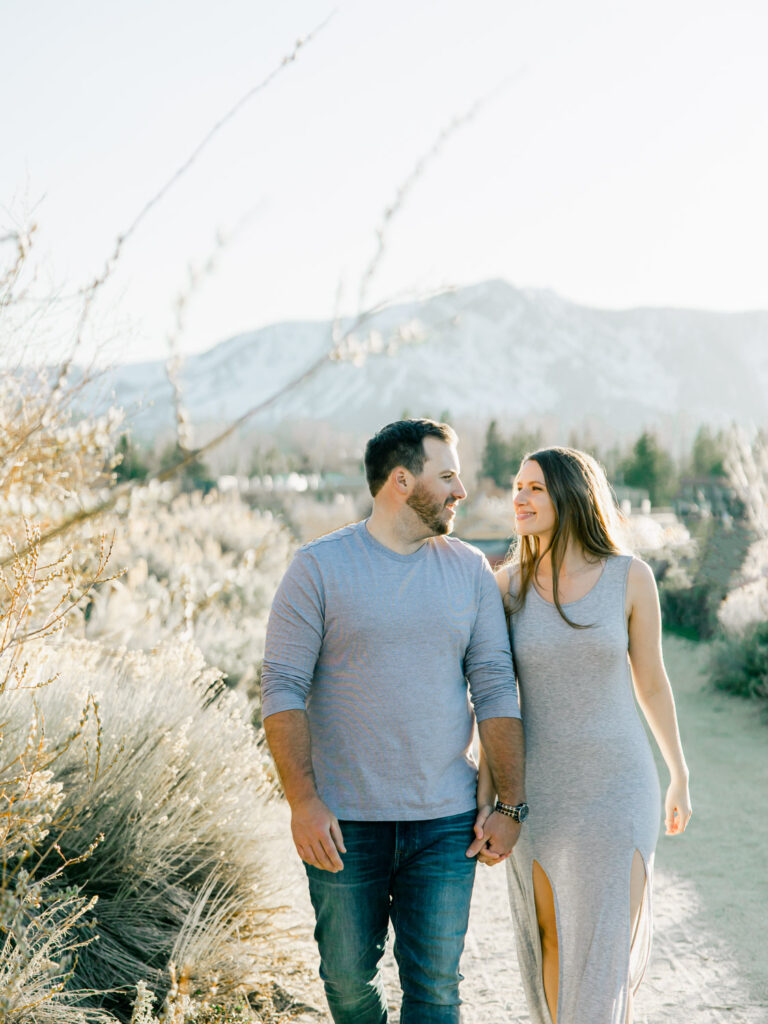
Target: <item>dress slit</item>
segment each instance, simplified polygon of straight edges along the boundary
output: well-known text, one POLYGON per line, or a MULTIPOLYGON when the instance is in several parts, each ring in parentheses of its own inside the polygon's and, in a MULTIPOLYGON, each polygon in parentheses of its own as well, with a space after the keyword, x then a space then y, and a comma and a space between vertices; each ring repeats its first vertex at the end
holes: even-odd
MULTIPOLYGON (((557 967, 558 981, 557 1014, 559 1019, 559 1006, 562 981, 562 969, 560 953, 560 921, 557 897, 550 875, 539 861, 534 858, 531 867, 531 892, 533 903, 533 911, 538 928, 539 913, 536 897, 536 888, 533 878, 533 873, 537 866, 549 887, 555 922, 555 940, 557 949, 558 963, 557 967)), ((538 957, 538 975, 541 982, 544 1003, 548 1012, 549 1008, 546 998, 546 990, 544 984, 544 953, 539 930, 538 957)), ((547 1012, 547 1024, 552 1024, 551 1013, 547 1012)))
POLYGON ((642 981, 649 961, 652 941, 652 888, 653 854, 647 859, 640 850, 635 848, 633 859, 636 853, 641 859, 645 877, 644 886, 636 921, 633 927, 630 920, 631 931, 628 984, 629 989, 634 995, 642 981))

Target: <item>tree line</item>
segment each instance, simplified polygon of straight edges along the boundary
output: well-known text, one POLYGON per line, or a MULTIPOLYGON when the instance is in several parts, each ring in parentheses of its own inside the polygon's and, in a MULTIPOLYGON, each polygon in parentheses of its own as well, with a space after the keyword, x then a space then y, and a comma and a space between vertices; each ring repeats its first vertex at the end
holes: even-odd
MULTIPOLYGON (((675 460, 654 432, 646 430, 624 452, 614 447, 601 452, 593 442, 580 439, 574 435, 569 440, 571 446, 586 449, 604 464, 610 480, 614 486, 625 486, 646 491, 653 505, 664 505, 679 495, 683 481, 711 481, 725 479, 726 436, 722 430, 715 431, 703 424, 698 429, 689 453, 683 460, 675 460)), ((487 428, 479 476, 489 479, 500 489, 510 489, 523 457, 543 445, 542 433, 519 430, 503 435, 496 420, 492 420, 487 428)))

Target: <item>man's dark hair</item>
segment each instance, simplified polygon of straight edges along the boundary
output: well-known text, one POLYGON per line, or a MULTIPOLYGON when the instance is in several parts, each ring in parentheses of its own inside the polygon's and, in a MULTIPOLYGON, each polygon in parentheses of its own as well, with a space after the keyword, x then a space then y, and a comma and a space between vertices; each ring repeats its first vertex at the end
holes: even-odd
POLYGON ((401 465, 417 476, 422 472, 426 456, 424 451, 423 442, 426 437, 432 437, 445 443, 455 445, 458 439, 456 433, 448 424, 440 423, 427 419, 407 419, 391 423, 384 427, 367 442, 365 453, 365 465, 367 481, 371 495, 375 497, 395 467, 401 465))

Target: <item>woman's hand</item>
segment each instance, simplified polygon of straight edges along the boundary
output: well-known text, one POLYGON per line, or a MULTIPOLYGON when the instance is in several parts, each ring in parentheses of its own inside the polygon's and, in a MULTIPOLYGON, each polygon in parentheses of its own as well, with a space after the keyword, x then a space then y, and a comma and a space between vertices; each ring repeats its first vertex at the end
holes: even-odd
POLYGON ((494 813, 494 808, 489 804, 482 804, 478 806, 478 811, 474 827, 475 838, 466 852, 468 858, 477 857, 479 862, 488 865, 496 865, 507 859, 519 835, 520 825, 505 815, 495 815, 499 820, 495 828, 486 828, 486 824, 494 813), (490 848, 496 845, 497 849, 490 848))
POLYGON ((478 804, 477 815, 474 826, 474 832, 476 839, 480 840, 484 838, 483 826, 493 811, 493 807, 490 803, 478 804))
POLYGON ((486 822, 493 812, 493 806, 489 803, 479 803, 474 828, 475 839, 466 852, 466 856, 470 858, 477 857, 480 862, 488 864, 497 863, 500 859, 498 854, 492 852, 485 847, 487 839, 484 828, 486 822))
POLYGON ((665 823, 667 835, 679 835, 683 833, 691 817, 692 811, 687 778, 678 780, 673 779, 667 790, 665 802, 665 823))

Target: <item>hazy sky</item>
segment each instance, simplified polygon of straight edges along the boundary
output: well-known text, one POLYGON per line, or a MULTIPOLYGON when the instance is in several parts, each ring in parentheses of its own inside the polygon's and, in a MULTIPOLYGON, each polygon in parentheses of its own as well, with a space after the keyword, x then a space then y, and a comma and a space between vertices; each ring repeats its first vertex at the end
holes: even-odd
POLYGON ((31 216, 38 225, 39 293, 78 288, 100 271, 117 237, 225 112, 290 53, 296 39, 336 12, 314 41, 228 124, 129 241, 93 322, 100 336, 112 338, 111 359, 163 357, 175 302, 191 266, 199 268, 216 252, 216 268, 192 294, 181 349, 198 352, 233 334, 278 320, 331 317, 341 288, 343 309, 355 311, 360 279, 376 247, 376 228, 400 185, 451 119, 506 83, 425 167, 388 230, 387 250, 371 290, 371 300, 500 276, 517 285, 551 288, 577 301, 604 306, 671 305, 721 309, 768 308, 768 5, 765 0, 526 3, 515 0, 363 0, 335 5, 332 0, 130 0, 4 0, 0 6, 0 71, 5 97, 0 154, 0 229, 31 216), (231 238, 216 251, 220 229, 231 238))

